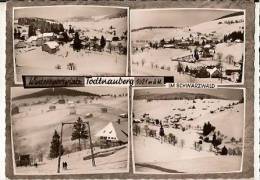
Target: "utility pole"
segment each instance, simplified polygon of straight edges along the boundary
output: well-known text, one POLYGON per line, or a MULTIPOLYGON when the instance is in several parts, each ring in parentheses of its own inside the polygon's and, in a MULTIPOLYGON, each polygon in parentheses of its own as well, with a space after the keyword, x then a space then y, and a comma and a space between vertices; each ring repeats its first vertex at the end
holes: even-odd
POLYGON ((62 122, 60 137, 59 153, 58 162, 58 166, 57 173, 60 173, 60 164, 61 158, 62 144, 62 140, 63 126, 64 125, 62 122))
POLYGON ((89 122, 86 122, 86 123, 88 127, 89 136, 90 144, 91 153, 92 159, 92 166, 95 167, 96 166, 94 156, 93 146, 91 136, 91 134, 89 122))
MULTIPOLYGON (((67 124, 75 124, 73 123, 62 123, 60 136, 61 136, 60 140, 59 153, 58 162, 58 166, 57 173, 60 173, 60 165, 62 150, 62 140, 63 130, 63 126, 67 124)), ((94 156, 93 144, 92 143, 91 134, 89 122, 88 121, 86 122, 81 122, 87 124, 88 128, 89 138, 90 142, 90 146, 92 159, 92 166, 94 167, 96 166, 94 156)))

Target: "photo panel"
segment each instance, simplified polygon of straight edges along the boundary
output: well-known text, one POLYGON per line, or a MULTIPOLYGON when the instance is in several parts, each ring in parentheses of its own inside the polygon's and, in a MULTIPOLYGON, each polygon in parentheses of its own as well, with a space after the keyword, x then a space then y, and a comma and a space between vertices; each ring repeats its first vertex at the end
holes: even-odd
POLYGON ((13 87, 11 90, 11 126, 13 157, 13 167, 15 175, 40 175, 85 174, 120 173, 127 173, 129 170, 129 113, 128 88, 122 87, 95 86, 91 87, 71 88, 65 88, 25 89, 22 87, 13 87))
POLYGON ((25 7, 18 7, 13 9, 13 43, 15 82, 22 83, 22 75, 70 75, 93 76, 123 76, 127 75, 128 21, 128 7, 107 6, 67 5, 63 6, 47 6, 25 7))
POLYGON ((245 111, 245 90, 236 88, 200 89, 194 89, 154 88, 134 88, 132 108, 132 139, 133 165, 134 173, 141 174, 201 174, 242 172, 244 141, 245 111))
POLYGON ((134 9, 130 11, 131 49, 131 75, 152 76, 174 76, 175 82, 188 83, 203 83, 226 84, 242 84, 244 71, 245 43, 245 10, 193 8, 174 8, 166 9, 134 9))

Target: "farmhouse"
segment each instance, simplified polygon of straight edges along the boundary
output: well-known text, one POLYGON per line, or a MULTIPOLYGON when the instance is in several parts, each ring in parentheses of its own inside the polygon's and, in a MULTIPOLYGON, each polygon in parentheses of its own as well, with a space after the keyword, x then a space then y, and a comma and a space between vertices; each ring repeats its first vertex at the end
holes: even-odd
POLYGON ((46 41, 52 41, 56 39, 57 38, 55 34, 53 33, 44 33, 40 35, 37 37, 41 37, 46 41))
POLYGON ((19 154, 15 153, 15 158, 16 166, 30 166, 32 163, 32 156, 29 154, 19 154))
POLYGON ((213 78, 220 78, 222 75, 220 70, 215 67, 212 69, 208 69, 206 70, 210 73, 210 77, 213 78))
POLYGON ((166 48, 175 48, 175 45, 173 44, 164 44, 163 47, 166 48))
POLYGON ((117 122, 111 122, 106 125, 108 126, 106 126, 98 132, 97 133, 95 136, 99 138, 101 145, 102 146, 106 145, 110 147, 124 144, 128 142, 128 128, 127 121, 119 121, 117 122))
POLYGON ((15 49, 24 48, 28 47, 27 46, 27 44, 23 41, 20 40, 20 41, 15 42, 15 49))
POLYGON ((37 38, 38 40, 37 36, 33 36, 29 37, 26 41, 29 45, 34 46, 36 46, 37 42, 37 38))
POLYGON ((42 51, 45 51, 51 54, 52 54, 56 53, 59 49, 59 44, 57 42, 53 41, 48 41, 50 42, 47 42, 42 45, 42 51))
POLYGON ((19 112, 19 107, 17 106, 13 106, 11 112, 12 115, 20 113, 19 112))

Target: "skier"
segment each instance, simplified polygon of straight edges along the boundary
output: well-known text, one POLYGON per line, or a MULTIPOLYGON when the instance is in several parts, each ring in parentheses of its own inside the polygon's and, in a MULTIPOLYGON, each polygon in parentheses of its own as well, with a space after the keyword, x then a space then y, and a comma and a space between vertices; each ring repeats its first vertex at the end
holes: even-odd
POLYGON ((163 127, 161 122, 160 121, 160 126, 161 124, 159 134, 161 137, 161 143, 162 145, 164 135, 165 135, 163 127))

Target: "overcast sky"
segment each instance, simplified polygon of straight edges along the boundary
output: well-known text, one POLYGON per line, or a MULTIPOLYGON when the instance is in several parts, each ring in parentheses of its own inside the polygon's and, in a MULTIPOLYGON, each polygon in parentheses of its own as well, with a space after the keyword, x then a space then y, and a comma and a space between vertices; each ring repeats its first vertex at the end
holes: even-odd
POLYGON ((133 29, 150 26, 173 26, 177 27, 190 26, 198 24, 204 22, 216 19, 226 15, 231 14, 238 11, 223 10, 195 9, 174 9, 176 10, 170 9, 172 10, 167 9, 163 10, 162 9, 160 10, 131 10, 130 13, 131 29, 133 29))
POLYGON ((197 94, 195 93, 202 94, 206 94, 232 100, 234 99, 239 100, 242 98, 243 94, 243 90, 241 89, 222 88, 214 89, 199 89, 179 88, 148 88, 146 89, 135 90, 134 92, 134 95, 142 95, 150 93, 151 94, 159 94, 178 93, 192 93, 197 94))
POLYGON ((27 8, 15 9, 14 12, 14 19, 17 19, 21 17, 35 17, 49 19, 59 20, 63 20, 74 17, 82 17, 101 16, 116 14, 120 12, 125 10, 126 9, 111 7, 104 7, 98 6, 100 7, 90 6, 79 6, 81 5, 73 6, 70 5, 66 6, 59 6, 39 7, 41 6, 31 8, 27 8))
MULTIPOLYGON (((88 86, 90 87, 85 87, 69 88, 67 89, 71 89, 80 91, 84 92, 88 92, 101 95, 101 94, 105 94, 110 93, 115 94, 128 93, 127 88, 123 87, 119 87, 99 86, 100 87, 94 86, 88 86)), ((23 95, 30 94, 43 90, 44 89, 40 88, 24 89, 23 87, 12 87, 11 90, 11 94, 12 98, 23 95)))

